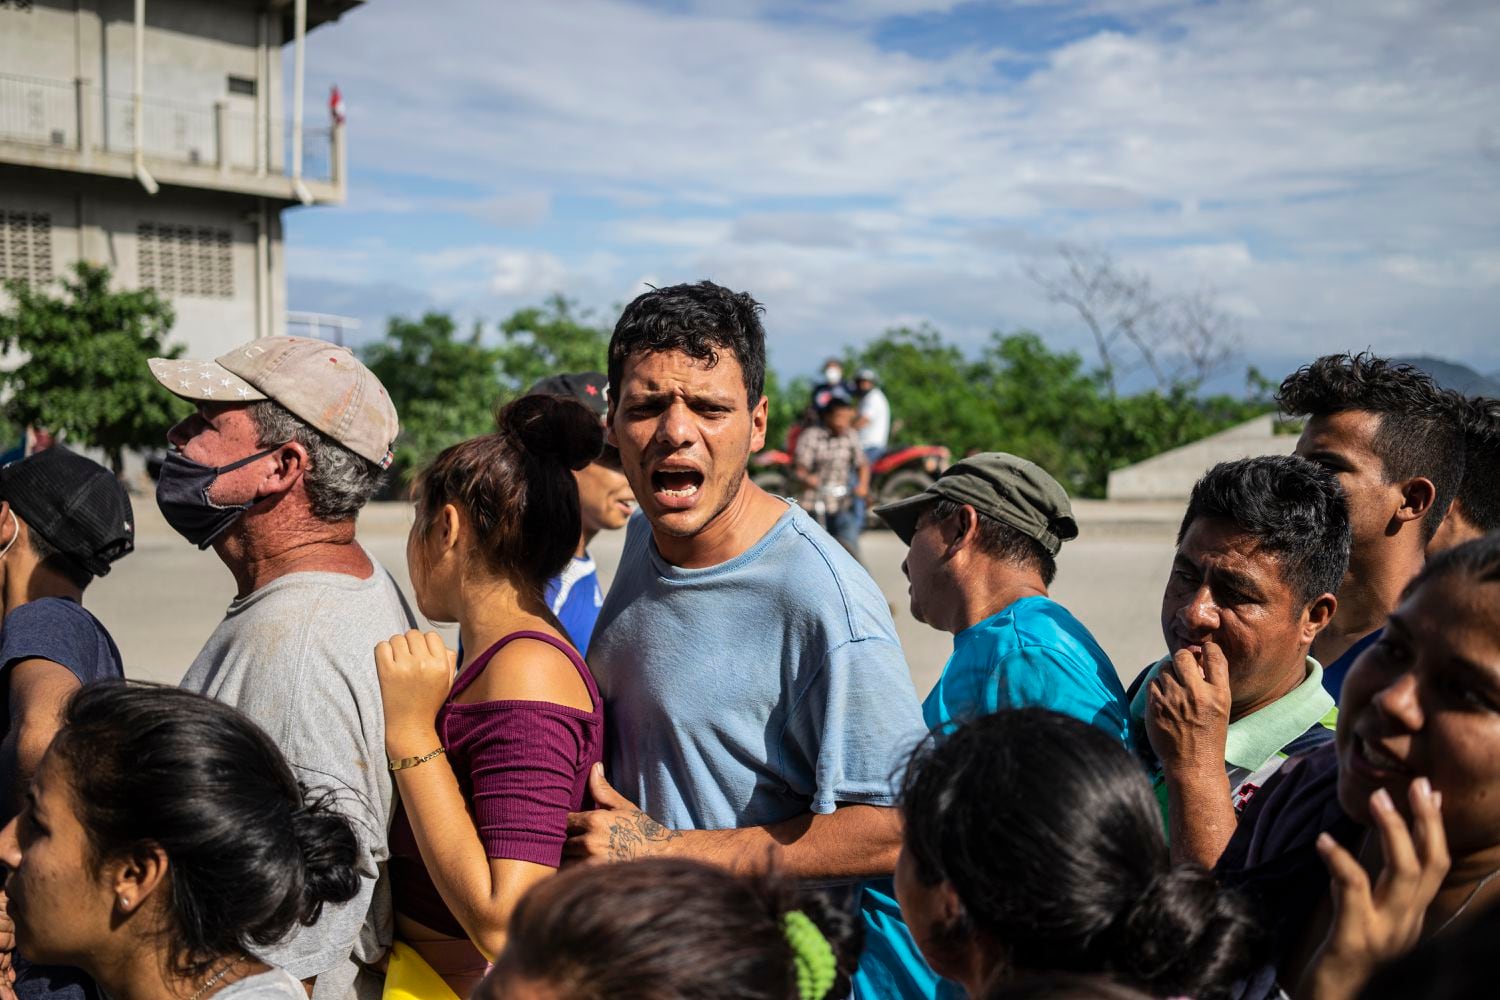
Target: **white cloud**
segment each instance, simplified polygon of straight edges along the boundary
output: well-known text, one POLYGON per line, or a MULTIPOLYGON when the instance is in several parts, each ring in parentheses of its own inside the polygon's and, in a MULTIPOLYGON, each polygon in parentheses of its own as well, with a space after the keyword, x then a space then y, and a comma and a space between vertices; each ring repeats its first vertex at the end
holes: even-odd
POLYGON ((545 191, 522 191, 514 193, 487 198, 466 207, 466 211, 474 217, 501 227, 535 227, 546 221, 551 211, 551 195, 545 191))
POLYGON ((563 287, 567 278, 567 270, 561 261, 550 253, 519 250, 506 250, 493 255, 489 289, 503 296, 544 296, 563 287))
POLYGON ((732 230, 732 224, 729 220, 704 218, 677 218, 642 216, 609 225, 607 232, 611 239, 622 242, 651 246, 678 247, 702 247, 721 243, 728 238, 732 230))
MULTIPOLYGON (((1076 331, 1020 277, 1019 262, 1062 239, 1104 244, 1172 288, 1211 283, 1248 328, 1252 349, 1306 354, 1360 338, 1404 350, 1440 329, 1446 350, 1500 360, 1490 318, 1500 311, 1500 162, 1494 126, 1500 79, 1491 41, 1500 34, 1500 5, 1387 1, 1310 4, 1288 0, 1216 5, 1098 0, 1087 11, 1118 16, 1131 30, 1096 31, 1046 53, 1015 54, 1007 38, 986 39, 936 59, 880 49, 871 28, 890 13, 943 13, 948 0, 878 0, 811 7, 772 0, 694 3, 674 10, 609 0, 508 5, 452 0, 438 18, 422 4, 372 4, 311 37, 313 76, 337 80, 362 111, 350 120, 351 164, 478 187, 494 195, 463 202, 357 188, 349 210, 420 213, 444 206, 500 224, 553 232, 567 198, 601 199, 613 208, 596 222, 569 220, 572 244, 456 246, 417 262, 438 299, 487 305, 562 288, 613 305, 645 274, 667 283, 710 276, 742 285, 769 302, 768 322, 789 365, 875 332, 902 317, 923 317, 970 340, 997 326, 1034 325, 1076 343, 1076 331), (1009 76, 1023 61, 1034 68, 1024 79, 1009 76)), ((331 280, 406 277, 408 254, 352 248, 317 258, 292 246, 291 260, 331 280)))

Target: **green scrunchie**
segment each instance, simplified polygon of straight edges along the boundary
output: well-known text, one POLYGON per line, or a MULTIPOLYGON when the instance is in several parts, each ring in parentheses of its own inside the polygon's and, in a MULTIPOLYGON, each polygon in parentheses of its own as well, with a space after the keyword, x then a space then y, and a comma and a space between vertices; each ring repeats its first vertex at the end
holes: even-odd
POLYGON ((832 947, 813 921, 801 910, 786 912, 783 918, 783 931, 793 951, 799 1000, 823 1000, 834 985, 837 974, 836 960, 832 947))

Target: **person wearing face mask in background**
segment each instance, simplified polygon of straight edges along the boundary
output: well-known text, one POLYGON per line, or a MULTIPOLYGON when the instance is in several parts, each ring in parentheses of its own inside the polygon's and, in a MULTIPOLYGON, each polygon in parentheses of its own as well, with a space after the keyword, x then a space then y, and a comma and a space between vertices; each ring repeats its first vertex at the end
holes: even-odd
POLYGON ((813 419, 825 409, 835 393, 841 392, 852 398, 854 388, 845 380, 842 362, 837 358, 830 357, 825 361, 821 375, 823 381, 813 387, 810 401, 811 415, 813 419))
MULTIPOLYGON (((109 470, 59 445, 0 469, 0 593, 5 617, 0 636, 0 798, 0 827, 11 821, 47 747, 58 730, 63 709, 71 695, 86 683, 123 678, 121 655, 105 626, 81 605, 83 592, 95 577, 107 574, 114 562, 134 549, 134 519, 128 495, 109 470)), ((15 957, 14 994, 22 1000, 82 1000, 99 996, 93 981, 78 969, 33 965, 15 957)), ((8 922, 0 894, 0 924, 8 922)))
POLYGON ((379 683, 369 651, 380 641, 415 626, 415 618, 388 572, 355 539, 357 513, 379 487, 398 431, 397 414, 380 381, 345 348, 306 338, 274 337, 252 341, 211 362, 153 359, 150 370, 166 388, 199 408, 167 434, 172 447, 158 483, 157 502, 169 524, 199 549, 211 547, 235 578, 238 590, 223 619, 187 672, 181 686, 241 709, 272 736, 304 785, 334 793, 353 821, 360 844, 360 889, 352 901, 326 909, 318 922, 261 955, 312 986, 314 1000, 377 995, 382 981, 359 967, 380 960, 390 942, 390 897, 385 883, 386 833, 392 802, 379 683))

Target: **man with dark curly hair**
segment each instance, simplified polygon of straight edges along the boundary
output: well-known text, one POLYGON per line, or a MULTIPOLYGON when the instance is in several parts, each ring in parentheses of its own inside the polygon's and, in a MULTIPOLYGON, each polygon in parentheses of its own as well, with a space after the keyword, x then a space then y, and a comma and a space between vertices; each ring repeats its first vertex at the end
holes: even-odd
POLYGON ((1470 397, 1455 400, 1455 417, 1464 432, 1465 464, 1463 477, 1446 515, 1426 548, 1429 556, 1500 529, 1500 398, 1470 397))
POLYGON ((1347 668, 1377 636, 1405 586, 1425 564, 1426 551, 1458 489, 1464 473, 1464 439, 1453 417, 1453 397, 1417 368, 1366 353, 1324 356, 1286 377, 1276 398, 1284 414, 1308 418, 1295 451, 1335 473, 1349 507, 1352 541, 1348 570, 1338 591, 1338 609, 1333 621, 1316 639, 1311 654, 1325 665, 1324 685, 1337 700, 1347 668))

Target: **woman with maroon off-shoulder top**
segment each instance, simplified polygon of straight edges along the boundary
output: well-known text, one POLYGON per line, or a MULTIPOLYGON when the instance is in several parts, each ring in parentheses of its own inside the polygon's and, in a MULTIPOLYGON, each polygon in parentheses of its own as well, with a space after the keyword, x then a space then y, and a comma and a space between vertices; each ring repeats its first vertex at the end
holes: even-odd
POLYGON ((407 632, 379 645, 375 652, 385 714, 387 752, 401 800, 390 833, 389 865, 398 942, 409 947, 461 997, 467 996, 503 945, 510 911, 529 887, 553 873, 560 863, 568 813, 583 807, 590 770, 603 756, 603 705, 591 673, 543 599, 545 583, 566 565, 578 543, 579 503, 573 472, 596 457, 603 441, 597 418, 579 403, 558 397, 529 395, 499 411, 497 432, 457 444, 441 453, 418 479, 416 516, 406 553, 420 611, 430 620, 459 622, 461 646, 471 658, 454 673, 455 659, 436 633, 407 632))

